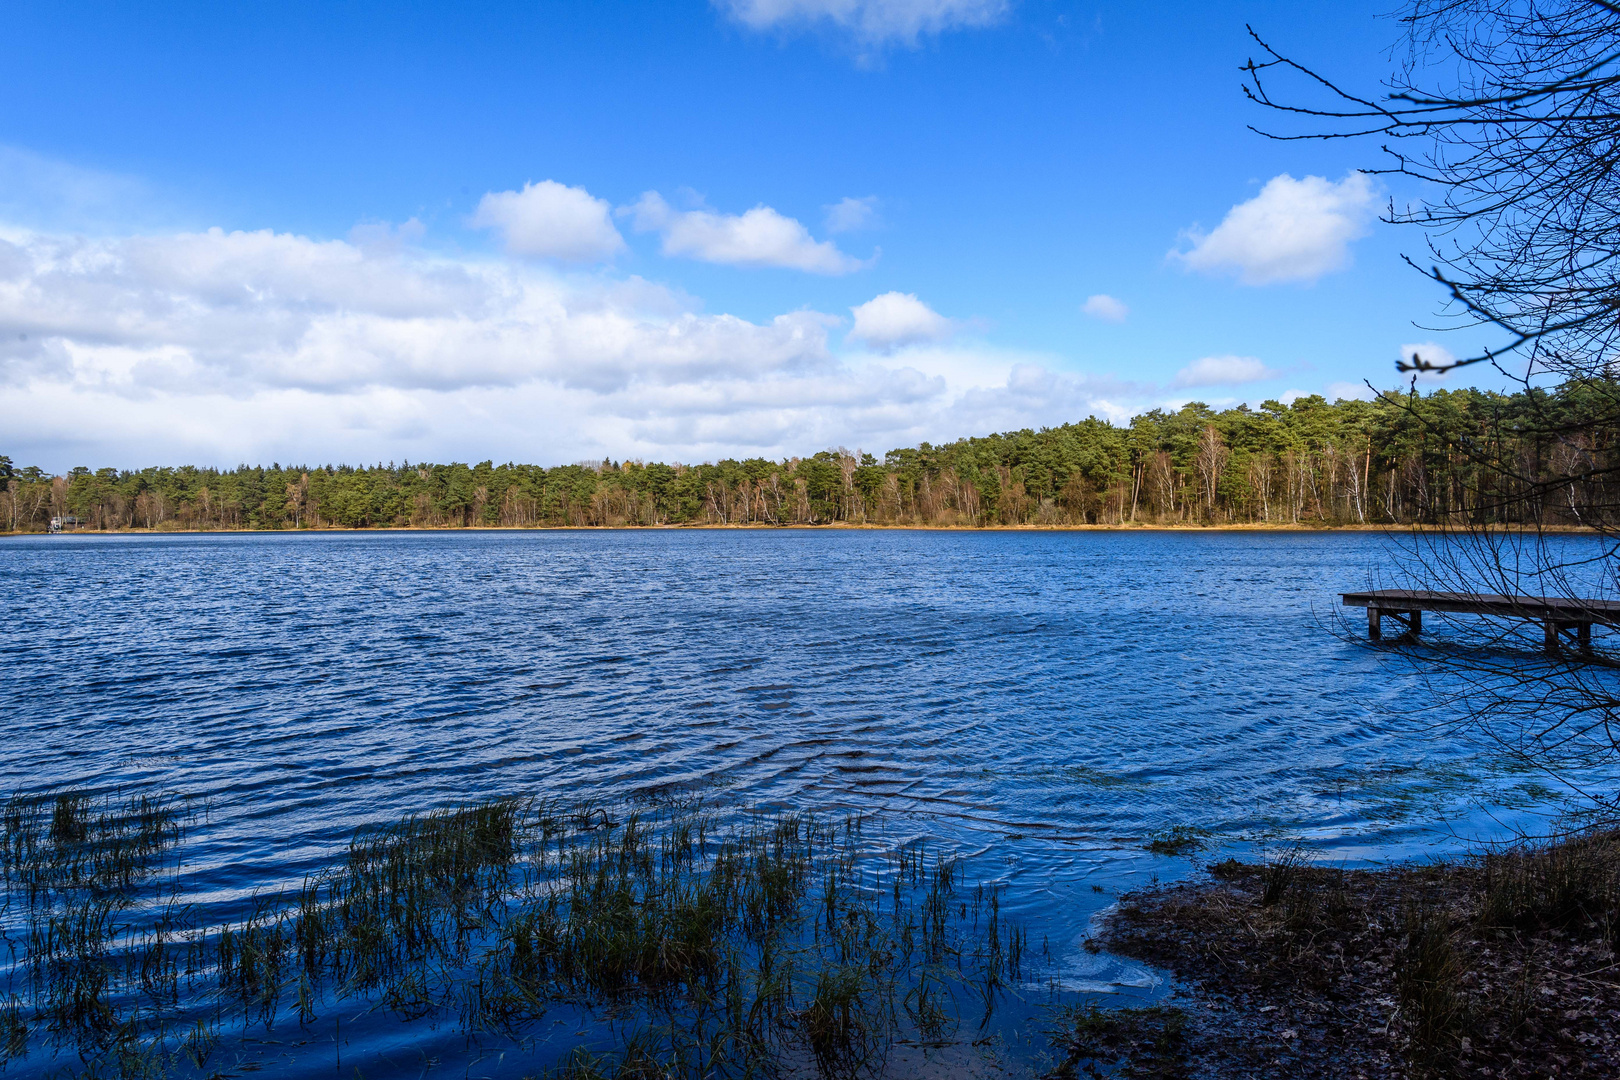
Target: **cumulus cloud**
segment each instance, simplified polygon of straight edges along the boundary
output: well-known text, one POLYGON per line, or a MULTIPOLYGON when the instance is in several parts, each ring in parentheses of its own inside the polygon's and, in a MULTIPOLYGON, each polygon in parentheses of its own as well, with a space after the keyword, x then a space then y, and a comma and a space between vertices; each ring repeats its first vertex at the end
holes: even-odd
POLYGON ((877 224, 877 206, 878 200, 876 196, 846 197, 839 202, 825 208, 825 226, 828 232, 835 233, 853 232, 871 228, 877 224))
MULTIPOLYGON (((229 465, 243 460, 510 459, 552 463, 596 455, 697 461, 744 453, 780 457, 839 444, 875 450, 1098 415, 1123 416, 1119 401, 1138 392, 1121 383, 1058 373, 1053 358, 940 342, 947 321, 913 299, 911 330, 891 319, 888 340, 916 340, 903 354, 841 357, 829 345, 834 316, 800 310, 757 321, 706 312, 676 291, 638 279, 580 281, 531 264, 435 256, 403 241, 398 228, 364 232, 368 245, 272 232, 209 231, 97 239, 0 227, 0 379, 7 405, 7 453, 56 470, 80 463, 139 465, 176 460, 229 465)), ((862 325, 877 335, 879 304, 862 325)))
POLYGON ((1230 355, 1203 357, 1178 371, 1170 386, 1177 389, 1245 384, 1276 377, 1279 373, 1269 368, 1260 360, 1253 357, 1230 355))
POLYGON ((1370 400, 1377 395, 1364 383, 1359 383, 1344 381, 1335 381, 1326 385, 1324 395, 1329 401, 1340 400, 1370 400))
POLYGON ((1292 282, 1308 283, 1350 265, 1350 243, 1365 234, 1373 216, 1376 193, 1370 177, 1354 171, 1337 183, 1314 175, 1297 180, 1286 173, 1271 179, 1252 200, 1234 206, 1215 230, 1205 233, 1192 229, 1186 235, 1192 246, 1170 253, 1188 269, 1205 273, 1234 274, 1243 284, 1258 285, 1292 282))
POLYGON ((1129 311, 1128 306, 1114 297, 1104 294, 1097 294, 1089 297, 1081 307, 1083 313, 1106 322, 1121 323, 1127 318, 1129 311))
POLYGON ((921 37, 958 29, 984 27, 998 22, 1008 12, 1009 0, 714 0, 716 5, 736 20, 756 30, 801 27, 832 28, 866 45, 901 44, 915 46, 921 37))
POLYGON ((245 391, 268 387, 335 393, 367 387, 450 390, 474 386, 510 386, 539 378, 601 391, 628 385, 813 368, 827 363, 828 316, 796 311, 764 324, 685 310, 667 291, 636 282, 584 291, 517 267, 427 258, 374 258, 355 245, 272 232, 211 232, 103 241, 40 235, 12 239, 7 256, 23 265, 0 282, 0 380, 50 375, 133 395, 164 388, 213 387, 245 391))
POLYGON ((470 221, 474 228, 496 229, 501 233, 508 253, 573 262, 592 262, 610 259, 626 247, 611 219, 611 204, 594 197, 583 187, 570 187, 549 179, 536 183, 526 183, 522 190, 485 193, 470 221))
POLYGON ((667 255, 688 257, 712 263, 751 267, 779 267, 831 275, 847 274, 863 267, 864 263, 839 251, 831 241, 816 241, 802 223, 762 204, 740 215, 724 215, 705 208, 677 212, 658 192, 647 192, 627 210, 637 232, 659 232, 662 236, 662 252, 667 255))
POLYGON ((419 241, 426 231, 425 227, 417 218, 413 217, 396 226, 388 222, 363 222, 351 228, 348 238, 351 244, 368 254, 379 255, 392 255, 401 253, 406 247, 419 241))
POLYGON ((854 322, 848 339, 884 351, 916 343, 941 341, 951 336, 957 327, 954 321, 937 313, 914 295, 892 291, 852 308, 854 322))

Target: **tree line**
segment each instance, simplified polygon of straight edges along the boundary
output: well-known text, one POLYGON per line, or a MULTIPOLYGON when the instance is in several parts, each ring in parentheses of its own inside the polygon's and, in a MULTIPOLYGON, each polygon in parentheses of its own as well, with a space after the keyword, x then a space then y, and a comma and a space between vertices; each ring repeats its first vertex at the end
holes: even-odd
POLYGON ((1175 411, 1153 409, 1121 425, 1098 419, 891 450, 882 457, 839 449, 778 461, 754 458, 693 465, 606 461, 557 466, 481 463, 205 467, 76 468, 58 477, 0 456, 0 519, 10 531, 41 530, 56 516, 96 529, 292 529, 401 527, 870 524, 985 527, 998 525, 1443 524, 1514 522, 1586 524, 1582 508, 1614 502, 1604 498, 1616 387, 1604 378, 1506 394, 1469 388, 1329 402, 1318 395, 1217 411, 1197 401, 1175 411), (1544 484, 1550 476, 1570 479, 1554 490, 1544 484))

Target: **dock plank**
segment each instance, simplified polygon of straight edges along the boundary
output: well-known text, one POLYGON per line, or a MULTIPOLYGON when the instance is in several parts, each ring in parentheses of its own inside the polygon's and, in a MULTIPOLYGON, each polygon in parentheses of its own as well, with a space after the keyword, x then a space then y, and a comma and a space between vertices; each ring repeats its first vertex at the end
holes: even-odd
POLYGON ((1341 593, 1343 606, 1374 607, 1389 611, 1425 611, 1493 615, 1541 620, 1551 618, 1563 621, 1620 625, 1620 601, 1520 595, 1486 594, 1391 589, 1341 593))
POLYGON ((1574 630, 1581 652, 1589 652, 1591 648, 1591 626, 1620 627, 1620 601, 1559 597, 1387 589, 1340 593, 1343 606, 1366 608, 1369 636, 1373 640, 1382 640, 1382 616, 1391 615, 1403 622, 1411 635, 1421 633, 1421 612, 1459 613, 1523 619, 1544 623, 1546 651, 1555 653, 1560 651, 1560 634, 1574 630))

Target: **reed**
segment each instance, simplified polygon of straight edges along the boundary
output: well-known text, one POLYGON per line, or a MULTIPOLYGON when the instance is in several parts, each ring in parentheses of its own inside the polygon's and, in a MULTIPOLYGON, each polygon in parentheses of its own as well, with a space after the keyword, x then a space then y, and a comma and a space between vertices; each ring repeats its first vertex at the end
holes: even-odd
POLYGON ((5 808, 5 886, 26 926, 26 991, 0 1012, 0 1042, 10 1056, 71 1051, 93 1071, 205 1076, 222 1041, 257 1027, 317 1025, 359 1002, 405 1021, 454 1022, 470 1039, 514 1038, 559 1006, 597 1018, 586 1046, 551 1065, 556 1076, 748 1076, 797 1062, 830 1077, 871 1073, 898 1039, 941 1044, 975 1021, 982 1030, 1026 967, 1027 936, 1004 917, 996 888, 963 891, 960 864, 915 844, 887 847, 858 815, 834 821, 800 813, 720 812, 691 798, 620 807, 503 797, 411 816, 384 827, 358 830, 339 858, 295 887, 248 897, 234 918, 194 927, 178 862, 188 818, 177 800, 140 796, 117 799, 69 793, 14 798, 5 808))
POLYGON ((6 934, 14 942, 9 1001, 0 1016, 0 1054, 5 1061, 26 1055, 34 1042, 55 1049, 68 1047, 113 1061, 124 1074, 147 1074, 155 1067, 144 1061, 154 1027, 153 1018, 175 997, 180 952, 173 935, 182 913, 173 902, 163 903, 162 871, 177 868, 172 856, 192 815, 181 799, 66 790, 12 797, 0 811, 5 840, 0 855, 0 878, 6 890, 6 934))

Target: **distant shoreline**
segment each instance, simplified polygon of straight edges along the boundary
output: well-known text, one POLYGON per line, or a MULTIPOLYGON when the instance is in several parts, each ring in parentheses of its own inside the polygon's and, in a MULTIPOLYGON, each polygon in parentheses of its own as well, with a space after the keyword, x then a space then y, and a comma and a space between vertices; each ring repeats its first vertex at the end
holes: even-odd
MULTIPOLYGON (((56 535, 41 530, 0 532, 0 538, 58 535, 182 535, 253 534, 257 535, 352 534, 422 532, 453 533, 482 532, 632 532, 655 531, 895 531, 985 533, 1002 532, 1168 532, 1331 533, 1438 533, 1459 531, 1464 527, 1423 524, 1320 524, 1236 523, 1208 525, 1139 523, 1066 525, 995 525, 979 526, 832 522, 824 524, 772 524, 755 522, 740 524, 583 525, 550 525, 388 526, 366 527, 327 526, 289 529, 236 528, 218 529, 125 528, 112 530, 77 528, 56 535)), ((1492 532, 1534 532, 1562 534, 1596 534, 1596 530, 1583 526, 1542 526, 1489 525, 1482 528, 1492 532)))

